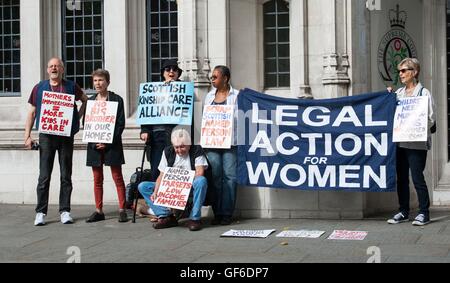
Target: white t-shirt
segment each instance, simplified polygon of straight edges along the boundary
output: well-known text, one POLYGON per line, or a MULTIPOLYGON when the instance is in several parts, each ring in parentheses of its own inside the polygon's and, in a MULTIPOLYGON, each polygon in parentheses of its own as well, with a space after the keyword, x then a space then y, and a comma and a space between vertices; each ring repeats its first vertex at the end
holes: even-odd
MULTIPOLYGON (((175 168, 179 168, 187 170, 192 170, 190 162, 190 157, 188 153, 187 155, 183 156, 176 155, 175 161, 173 167, 175 168)), ((159 172, 165 172, 165 171, 168 166, 167 157, 166 159, 165 153, 164 151, 158 168, 159 172)), ((201 156, 196 158, 195 163, 195 167, 205 166, 205 171, 208 167, 208 164, 206 159, 203 155, 201 156)))

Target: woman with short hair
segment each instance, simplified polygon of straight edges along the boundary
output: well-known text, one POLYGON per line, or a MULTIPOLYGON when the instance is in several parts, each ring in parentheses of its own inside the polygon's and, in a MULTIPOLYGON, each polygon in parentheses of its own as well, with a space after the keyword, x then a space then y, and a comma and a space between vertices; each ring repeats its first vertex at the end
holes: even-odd
MULTIPOLYGON (((233 131, 232 147, 229 149, 207 149, 207 156, 211 165, 212 171, 212 183, 214 187, 209 189, 214 190, 212 194, 214 198, 212 205, 214 216, 214 220, 210 223, 213 225, 228 225, 232 223, 232 217, 235 209, 237 185, 237 155, 236 114, 235 117, 235 125, 233 131)), ((233 105, 237 114, 237 99, 239 91, 234 89, 230 84, 231 78, 231 73, 228 67, 219 65, 215 67, 211 79, 213 87, 212 91, 207 94, 204 105, 233 105)))
POLYGON ((425 142, 402 142, 398 144, 397 151, 397 190, 400 208, 398 213, 387 221, 391 224, 396 224, 409 221, 410 205, 409 172, 411 170, 411 175, 417 194, 419 202, 419 212, 412 224, 418 226, 427 225, 430 221, 429 209, 430 203, 429 193, 423 172, 426 165, 427 155, 427 151, 431 149, 431 132, 430 130, 435 122, 435 110, 433 98, 430 91, 422 86, 419 80, 420 70, 420 64, 418 60, 414 58, 406 58, 397 66, 401 82, 406 85, 396 91, 397 98, 414 97, 423 96, 428 97, 428 106, 429 110, 428 117, 428 140, 425 142))
POLYGON ((108 71, 100 69, 93 72, 92 76, 93 80, 93 84, 97 94, 93 95, 89 100, 100 101, 118 102, 118 108, 116 118, 112 144, 89 143, 87 149, 87 166, 92 167, 94 178, 94 190, 96 210, 85 222, 89 223, 106 220, 103 210, 103 183, 104 179, 103 172, 103 165, 110 166, 113 179, 116 186, 119 202, 119 222, 123 223, 128 221, 126 210, 126 206, 125 185, 122 172, 122 166, 125 162, 122 141, 122 134, 125 128, 125 123, 124 104, 123 99, 112 91, 108 91, 108 87, 110 83, 110 75, 108 71))

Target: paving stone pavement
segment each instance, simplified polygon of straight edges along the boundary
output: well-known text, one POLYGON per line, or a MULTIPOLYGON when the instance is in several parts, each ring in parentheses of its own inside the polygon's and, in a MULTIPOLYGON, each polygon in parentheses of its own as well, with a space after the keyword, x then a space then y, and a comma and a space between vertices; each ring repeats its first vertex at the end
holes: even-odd
POLYGON ((386 224, 387 215, 361 220, 270 219, 239 219, 229 226, 210 226, 210 219, 204 219, 204 229, 197 232, 190 232, 181 222, 179 227, 155 231, 147 218, 138 218, 136 223, 118 223, 115 207, 105 207, 107 221, 90 224, 85 223, 85 219, 92 213, 92 206, 73 206, 72 214, 75 220, 74 225, 64 225, 59 222, 59 215, 56 207, 51 207, 47 219, 47 225, 43 227, 34 227, 34 206, 10 205, 0 204, 0 262, 44 262, 61 263, 77 261, 84 263, 104 262, 109 263, 125 262, 168 263, 307 263, 314 262, 365 263, 376 254, 367 252, 370 247, 378 247, 380 254, 379 260, 383 263, 412 262, 437 262, 450 263, 450 209, 432 209, 432 223, 424 227, 412 227, 411 222, 395 225, 386 224), (275 233, 264 239, 221 238, 220 235, 230 229, 249 230, 276 229, 275 233), (301 230, 301 229, 327 231, 320 239, 277 238, 276 234, 284 230, 301 230), (340 241, 327 239, 334 229, 341 230, 368 231, 368 235, 364 241, 340 241))

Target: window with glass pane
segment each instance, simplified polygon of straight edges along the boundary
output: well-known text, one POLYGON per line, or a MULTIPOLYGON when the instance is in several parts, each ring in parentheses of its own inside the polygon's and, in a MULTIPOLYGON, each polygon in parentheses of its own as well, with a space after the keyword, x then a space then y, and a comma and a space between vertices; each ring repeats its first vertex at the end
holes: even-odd
POLYGON ((20 0, 0 0, 0 96, 16 96, 20 95, 21 88, 20 87, 20 0))
POLYGON ((283 0, 273 0, 266 2, 263 6, 264 44, 264 76, 265 88, 290 87, 290 60, 289 9, 288 3, 283 0))
POLYGON ((63 13, 63 59, 66 65, 66 78, 75 81, 77 84, 88 92, 93 91, 93 86, 91 74, 95 69, 103 68, 104 64, 104 56, 103 13, 103 0, 85 0, 81 1, 79 10, 73 7, 66 6, 66 0, 62 0, 63 13))
POLYGON ((161 81, 161 76, 160 72, 163 61, 169 59, 178 59, 178 30, 177 5, 176 0, 147 0, 147 31, 148 61, 147 65, 148 71, 148 81, 161 81))

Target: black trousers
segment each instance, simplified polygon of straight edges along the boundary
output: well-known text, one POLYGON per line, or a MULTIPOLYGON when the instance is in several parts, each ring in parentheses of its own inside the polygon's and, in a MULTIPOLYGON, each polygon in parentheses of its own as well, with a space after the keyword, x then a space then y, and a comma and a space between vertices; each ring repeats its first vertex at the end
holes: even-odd
POLYGON ((52 135, 40 134, 39 138, 40 144, 40 173, 37 188, 37 203, 36 212, 47 214, 48 209, 49 191, 55 156, 57 151, 60 167, 60 194, 59 198, 60 212, 70 212, 71 208, 72 180, 72 163, 73 157, 74 139, 69 137, 61 137, 52 135))
POLYGON ((427 152, 426 150, 416 150, 397 147, 397 190, 401 212, 406 215, 409 215, 410 207, 409 171, 411 171, 411 175, 415 189, 416 190, 419 202, 419 213, 429 217, 430 198, 423 172, 426 166, 427 152))

